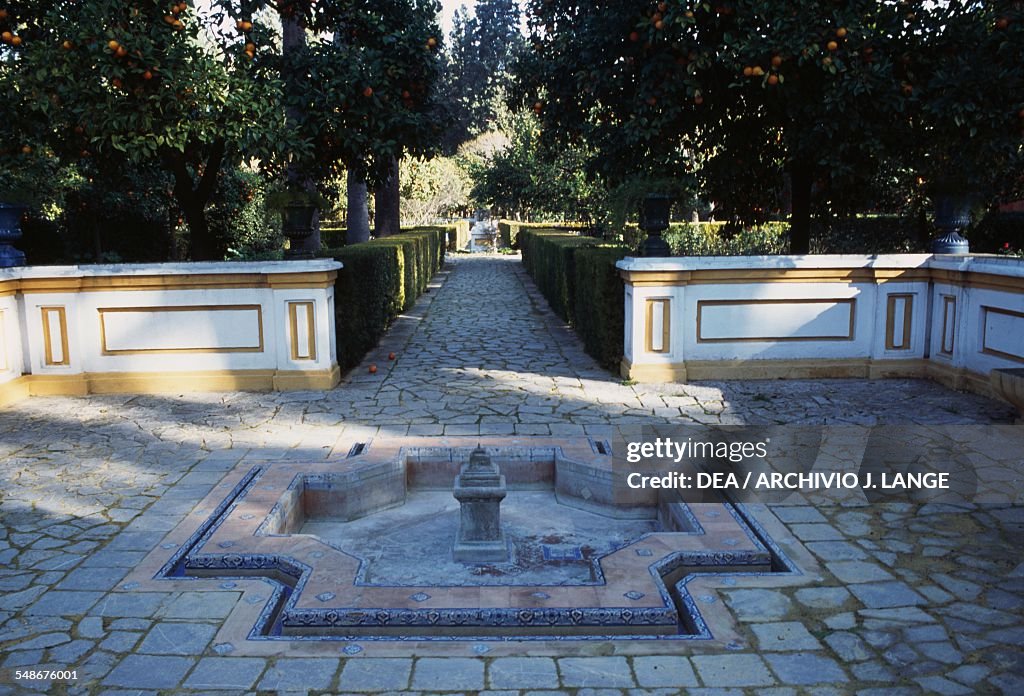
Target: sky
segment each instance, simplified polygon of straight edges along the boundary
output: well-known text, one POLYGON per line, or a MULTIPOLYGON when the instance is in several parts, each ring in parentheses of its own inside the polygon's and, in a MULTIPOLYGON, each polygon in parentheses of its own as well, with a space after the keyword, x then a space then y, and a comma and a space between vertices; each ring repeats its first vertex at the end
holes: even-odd
POLYGON ((466 5, 472 12, 477 0, 442 0, 442 24, 445 34, 450 33, 452 18, 455 12, 461 5, 466 5))

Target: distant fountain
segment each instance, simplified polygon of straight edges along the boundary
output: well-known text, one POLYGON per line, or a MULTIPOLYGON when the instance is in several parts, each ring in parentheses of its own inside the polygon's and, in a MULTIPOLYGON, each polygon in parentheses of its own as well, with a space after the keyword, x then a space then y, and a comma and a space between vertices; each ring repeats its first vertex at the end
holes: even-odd
POLYGON ((483 448, 478 446, 471 454, 468 463, 464 464, 456 478, 453 493, 461 508, 460 521, 453 552, 454 560, 465 563, 482 563, 505 562, 509 560, 508 546, 500 522, 500 506, 507 493, 505 477, 483 448))

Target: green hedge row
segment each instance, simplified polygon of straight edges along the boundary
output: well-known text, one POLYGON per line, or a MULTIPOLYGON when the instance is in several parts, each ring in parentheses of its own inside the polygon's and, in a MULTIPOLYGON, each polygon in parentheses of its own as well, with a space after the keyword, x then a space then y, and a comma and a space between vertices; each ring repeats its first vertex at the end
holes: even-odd
POLYGON ((630 253, 625 246, 606 244, 597 239, 546 229, 521 229, 519 238, 525 267, 556 314, 574 327, 589 354, 607 368, 616 368, 623 354, 624 311, 624 288, 614 263, 630 253))
POLYGON ((506 220, 499 220, 498 225, 498 234, 501 247, 520 249, 520 232, 531 229, 538 230, 559 231, 571 233, 583 228, 582 223, 535 223, 506 220))
POLYGON ((770 255, 787 253, 789 224, 784 222, 770 222, 751 228, 737 229, 722 222, 700 222, 696 223, 673 223, 663 236, 672 250, 673 255, 690 256, 770 255))
POLYGON ((471 224, 469 220, 458 220, 447 228, 449 231, 449 240, 448 247, 449 251, 462 251, 468 248, 470 241, 470 236, 471 224))
POLYGON ((335 310, 338 361, 343 370, 359 364, 367 352, 374 348, 392 321, 425 291, 430 280, 444 262, 446 236, 445 227, 411 229, 400 234, 340 248, 324 250, 320 256, 334 258, 343 264, 335 284, 335 310))

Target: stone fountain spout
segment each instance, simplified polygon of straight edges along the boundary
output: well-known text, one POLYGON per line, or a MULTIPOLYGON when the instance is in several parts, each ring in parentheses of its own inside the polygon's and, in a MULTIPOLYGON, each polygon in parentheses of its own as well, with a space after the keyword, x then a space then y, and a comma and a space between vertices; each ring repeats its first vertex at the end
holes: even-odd
POLYGON ((453 494, 460 504, 460 521, 453 552, 454 560, 463 563, 484 563, 507 562, 509 558, 508 546, 500 522, 500 506, 507 493, 505 477, 483 448, 478 446, 471 454, 468 462, 462 466, 455 480, 453 494))

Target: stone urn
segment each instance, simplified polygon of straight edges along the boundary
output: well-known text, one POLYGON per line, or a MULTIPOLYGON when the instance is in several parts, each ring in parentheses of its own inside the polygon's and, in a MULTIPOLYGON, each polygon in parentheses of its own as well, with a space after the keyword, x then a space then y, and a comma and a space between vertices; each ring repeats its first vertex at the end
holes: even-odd
POLYGON ((970 225, 971 218, 972 196, 964 194, 954 194, 945 193, 934 195, 934 223, 939 235, 932 242, 931 252, 935 254, 949 254, 964 255, 969 253, 969 241, 959 233, 970 225))
POLYGON ((1017 411, 1017 424, 1024 424, 1024 368, 1003 368, 990 370, 990 382, 996 394, 1014 406, 1017 411))
POLYGON ((24 205, 0 203, 0 267, 12 267, 25 265, 26 260, 25 253, 15 248, 11 245, 22 238, 21 219, 26 209, 24 205))
POLYGON ((299 259, 314 258, 314 253, 307 248, 307 242, 314 232, 315 218, 318 209, 316 205, 300 203, 290 203, 282 208, 282 233, 290 240, 289 249, 285 256, 290 259, 299 259))

